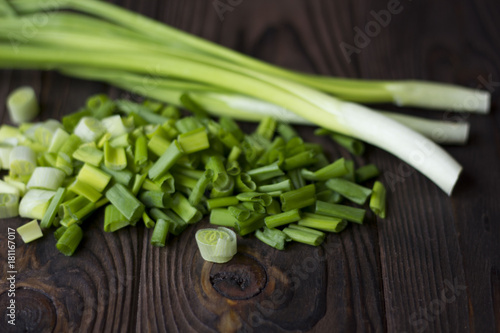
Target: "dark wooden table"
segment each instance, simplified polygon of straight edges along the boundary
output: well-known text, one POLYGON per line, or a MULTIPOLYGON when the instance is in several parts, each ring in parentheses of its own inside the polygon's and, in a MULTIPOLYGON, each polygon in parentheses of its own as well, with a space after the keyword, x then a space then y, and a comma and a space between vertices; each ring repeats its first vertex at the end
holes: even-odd
MULTIPOLYGON (((214 265, 202 262, 194 241, 195 230, 208 224, 206 220, 189 229, 162 249, 149 246, 151 231, 139 226, 108 234, 102 231, 103 213, 98 213, 85 225, 85 238, 75 256, 67 259, 55 249, 52 235, 25 246, 17 235, 16 264, 16 297, 17 317, 15 329, 7 324, 7 232, 23 223, 20 218, 0 221, 0 332, 106 332, 209 331, 276 332, 295 331, 334 332, 369 331, 410 332, 500 332, 500 134, 499 98, 500 82, 500 7, 496 0, 480 1, 401 1, 396 15, 349 58, 343 53, 341 43, 354 44, 355 27, 363 28, 376 18, 371 14, 393 5, 398 1, 213 0, 165 1, 116 1, 126 7, 208 39, 270 62, 294 69, 330 75, 376 79, 427 79, 489 89, 493 94, 492 113, 485 116, 411 110, 406 111, 438 119, 465 119, 472 124, 470 142, 465 146, 446 148, 466 168, 452 197, 448 197, 427 179, 384 151, 369 146, 363 157, 354 159, 359 164, 373 162, 383 169, 382 179, 389 188, 389 211, 387 220, 378 220, 371 214, 363 226, 353 225, 339 235, 329 235, 325 244, 318 249, 296 244, 281 252, 265 246, 252 237, 240 241, 238 258, 230 265, 214 265)), ((9 123, 4 104, 8 92, 24 83, 34 86, 43 107, 40 119, 58 118, 79 108, 90 94, 101 92, 117 97, 127 96, 123 91, 98 83, 70 79, 52 72, 0 71, 0 108, 2 123, 9 123)), ((324 145, 332 157, 350 155, 323 138, 314 137, 311 128, 299 127, 300 135, 324 145)))

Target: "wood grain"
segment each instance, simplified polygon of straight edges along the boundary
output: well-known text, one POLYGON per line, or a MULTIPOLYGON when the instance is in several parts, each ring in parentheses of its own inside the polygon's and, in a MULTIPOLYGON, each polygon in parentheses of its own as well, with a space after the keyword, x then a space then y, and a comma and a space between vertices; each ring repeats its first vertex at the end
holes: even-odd
MULTIPOLYGON (((500 332, 500 201, 496 190, 500 187, 500 102, 500 43, 499 26, 500 8, 495 1, 401 1, 402 10, 349 62, 338 45, 342 42, 353 43, 356 27, 364 28, 373 18, 371 12, 386 9, 389 1, 356 1, 254 0, 232 1, 233 11, 226 11, 222 21, 214 8, 214 1, 123 1, 115 1, 128 8, 234 49, 282 66, 304 71, 336 76, 393 79, 415 78, 449 82, 491 90, 493 94, 492 114, 485 116, 470 116, 409 109, 410 114, 421 114, 437 119, 468 120, 472 126, 470 143, 464 147, 447 147, 448 151, 463 164, 465 170, 452 197, 448 197, 413 169, 383 151, 369 146, 363 158, 355 158, 356 164, 375 163, 383 170, 382 180, 389 186, 389 216, 381 221, 370 214, 364 226, 353 225, 339 235, 329 235, 324 245, 317 249, 297 244, 282 252, 266 247, 252 237, 239 240, 239 256, 226 265, 214 265, 202 261, 193 241, 195 231, 207 225, 206 219, 177 237, 169 239, 167 247, 160 249, 149 246, 152 231, 139 227, 108 234, 102 230, 102 213, 98 212, 86 223, 84 241, 74 257, 66 258, 55 249, 55 241, 51 235, 26 246, 17 238, 17 324, 14 329, 6 323, 7 281, 7 228, 22 225, 21 219, 9 219, 0 223, 0 332, 302 332, 500 332)), ((0 71, 0 100, 4 101, 10 90, 27 83, 37 91, 43 110, 39 119, 58 118, 79 108, 92 93, 103 92, 115 97, 127 97, 127 93, 103 84, 67 78, 52 72, 18 71, 0 71)), ((332 157, 350 155, 323 137, 315 137, 310 128, 298 127, 299 133, 310 141, 321 143, 332 157)), ((0 108, 2 123, 10 123, 2 102, 0 108)), ((241 124, 250 131, 253 125, 241 124)))

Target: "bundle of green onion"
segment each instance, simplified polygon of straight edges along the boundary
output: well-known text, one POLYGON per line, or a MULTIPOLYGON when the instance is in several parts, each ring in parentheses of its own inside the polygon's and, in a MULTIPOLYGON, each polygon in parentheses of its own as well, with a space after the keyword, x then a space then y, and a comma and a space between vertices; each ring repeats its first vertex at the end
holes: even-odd
MULTIPOLYGON (((229 116, 234 119, 258 121, 267 115, 286 121, 317 124, 338 134, 350 136, 375 145, 393 154, 416 168, 439 186, 447 195, 451 193, 462 169, 456 161, 435 143, 464 143, 468 136, 468 125, 432 121, 390 113, 374 111, 355 103, 379 103, 388 102, 403 106, 485 113, 489 111, 490 93, 450 85, 415 81, 370 81, 316 76, 282 69, 249 57, 103 1, 93 0, 61 0, 56 2, 33 0, 0 0, 3 9, 0 13, 0 68, 55 69, 72 76, 103 81, 144 96, 180 106, 180 97, 185 93, 213 114, 229 116), (36 22, 45 11, 51 12, 49 18, 38 27, 34 38, 25 39, 23 21, 36 22), (69 8, 72 12, 54 11, 69 8)), ((108 154, 115 154, 114 149, 108 149, 108 154)))
MULTIPOLYGON (((0 160, 9 173, 0 184, 0 218, 18 216, 38 220, 17 230, 27 242, 42 236, 40 229, 56 228, 57 248, 65 255, 72 255, 83 236, 81 226, 93 212, 104 206, 104 231, 111 232, 143 222, 147 228, 154 228, 151 244, 164 247, 168 234, 178 235, 191 224, 197 223, 205 215, 210 214, 210 223, 235 229, 240 236, 254 233, 262 242, 282 250, 288 240, 314 245, 322 244, 326 232, 341 232, 349 222, 363 223, 365 209, 340 204, 343 199, 362 206, 369 199, 370 208, 380 217, 385 217, 385 188, 377 181, 372 189, 358 184, 378 176, 379 170, 372 164, 355 169, 354 162, 341 158, 329 163, 320 145, 304 142, 290 126, 265 116, 252 134, 244 134, 236 122, 227 116, 215 121, 202 108, 185 94, 181 99, 194 116, 181 117, 178 108, 150 101, 140 104, 125 100, 112 101, 104 95, 97 95, 88 99, 86 106, 77 112, 63 117, 62 123, 53 119, 38 123, 26 123, 17 128, 6 125, 0 127, 0 160)), ((208 231, 209 237, 201 233, 196 237, 205 256, 216 262, 228 261, 235 251, 234 237, 214 237, 214 231, 208 231), (219 238, 232 249, 217 244, 219 238)), ((363 145, 355 140, 343 137, 346 147, 363 145)))

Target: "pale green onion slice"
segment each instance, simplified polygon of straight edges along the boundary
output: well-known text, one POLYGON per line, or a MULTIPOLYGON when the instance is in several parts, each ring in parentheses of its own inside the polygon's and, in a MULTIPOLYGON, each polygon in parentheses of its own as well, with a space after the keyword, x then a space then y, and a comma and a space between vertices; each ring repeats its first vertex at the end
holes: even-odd
POLYGON ((83 117, 78 123, 74 130, 74 134, 76 135, 85 142, 90 142, 98 140, 106 131, 106 129, 102 123, 97 119, 90 117, 83 117))
POLYGON ((7 108, 8 108, 10 117, 13 123, 20 124, 24 122, 28 122, 32 120, 37 116, 39 112, 39 108, 37 100, 34 89, 28 86, 24 86, 19 88, 14 91, 8 96, 7 103, 7 108))
POLYGON ((34 138, 36 142, 48 148, 52 141, 54 135, 58 129, 62 129, 62 124, 58 121, 53 119, 49 119, 41 124, 36 129, 34 133, 34 138))
POLYGON ((19 198, 20 197, 16 195, 11 193, 0 193, 0 218, 7 218, 14 217, 18 216, 19 198))
POLYGON ((237 245, 236 234, 230 229, 224 227, 220 227, 216 230, 211 228, 198 230, 195 236, 202 258, 207 261, 217 263, 224 263, 230 261, 237 251, 237 245))
POLYGON ((25 224, 18 228, 17 227, 17 231, 21 237, 24 242, 24 243, 28 243, 39 238, 43 237, 43 234, 41 229, 37 221, 38 220, 32 220, 32 221, 25 224))
POLYGON ((51 191, 35 189, 30 189, 26 194, 21 200, 19 207, 19 216, 23 217, 42 220, 46 211, 51 199, 54 195, 56 191, 51 191))
POLYGON ((102 124, 108 133, 110 133, 112 139, 113 138, 114 138, 122 135, 127 133, 128 132, 126 127, 125 127, 121 117, 119 115, 115 115, 103 119, 101 120, 102 124))
POLYGON ((70 135, 67 132, 60 128, 57 128, 57 129, 53 135, 48 149, 48 152, 53 153, 57 153, 64 144, 69 138, 70 135))
MULTIPOLYGON (((27 189, 26 184, 18 180, 12 179, 11 177, 7 176, 5 176, 4 179, 5 182, 12 186, 17 188, 19 191, 21 198, 25 194, 27 189)), ((1 190, 0 192, 2 192, 1 190)))
POLYGON ((66 175, 64 172, 59 169, 51 167, 36 167, 31 177, 28 182, 27 187, 29 189, 33 189, 56 190, 62 185, 66 175))
POLYGON ((5 181, 0 180, 0 193, 11 194, 13 194, 19 197, 20 195, 21 197, 21 192, 19 188, 13 185, 8 183, 5 181))
POLYGON ((9 156, 9 162, 11 173, 17 175, 30 175, 34 170, 36 166, 36 156, 34 152, 31 148, 24 146, 18 146, 13 148, 9 156))
POLYGON ((10 160, 9 158, 13 148, 12 146, 2 143, 0 145, 0 167, 5 170, 8 170, 10 167, 10 160))

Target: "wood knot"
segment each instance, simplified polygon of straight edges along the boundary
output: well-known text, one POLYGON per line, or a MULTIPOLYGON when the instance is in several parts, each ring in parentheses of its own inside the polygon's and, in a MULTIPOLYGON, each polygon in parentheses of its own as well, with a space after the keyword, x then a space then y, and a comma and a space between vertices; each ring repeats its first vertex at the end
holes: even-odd
POLYGON ((214 264, 210 272, 210 282, 215 290, 221 295, 229 299, 236 300, 243 300, 251 298, 259 294, 265 287, 267 283, 267 274, 263 265, 253 257, 244 253, 239 253, 234 256, 232 260, 224 264, 214 264))

